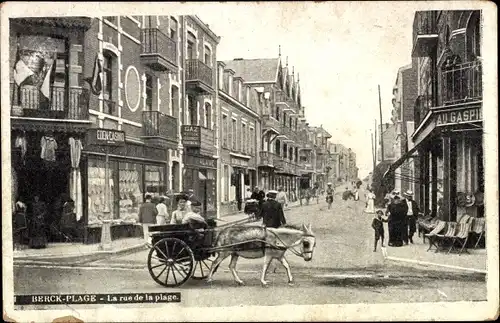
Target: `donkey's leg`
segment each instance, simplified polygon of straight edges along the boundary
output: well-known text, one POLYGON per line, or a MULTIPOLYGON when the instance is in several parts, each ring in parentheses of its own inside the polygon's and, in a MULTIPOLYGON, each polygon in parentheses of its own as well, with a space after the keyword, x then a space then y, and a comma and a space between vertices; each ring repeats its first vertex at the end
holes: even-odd
POLYGON ((236 282, 240 285, 244 285, 244 283, 239 277, 236 271, 236 267, 237 261, 239 256, 236 254, 232 254, 231 256, 231 260, 229 266, 231 272, 236 282))
POLYGON ((267 281, 265 281, 265 277, 266 277, 267 270, 271 261, 272 261, 273 257, 267 254, 267 251, 266 251, 264 263, 262 272, 261 277, 261 282, 263 286, 267 286, 267 281))
POLYGON ((291 272, 290 267, 286 259, 283 255, 279 260, 285 268, 287 272, 289 284, 290 285, 292 286, 294 284, 293 279, 291 272))
POLYGON ((211 267, 206 281, 208 282, 212 282, 213 281, 212 277, 218 267, 222 261, 230 255, 230 253, 226 252, 219 252, 211 267))

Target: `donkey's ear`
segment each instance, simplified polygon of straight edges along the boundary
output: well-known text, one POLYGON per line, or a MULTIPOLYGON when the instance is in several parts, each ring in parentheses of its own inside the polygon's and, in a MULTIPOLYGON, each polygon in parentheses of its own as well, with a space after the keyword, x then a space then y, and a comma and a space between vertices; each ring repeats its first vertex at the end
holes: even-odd
POLYGON ((309 224, 308 228, 308 232, 311 234, 313 234, 312 228, 312 224, 309 224))
POLYGON ((307 228, 305 224, 303 222, 302 225, 302 229, 305 231, 307 231, 307 228))

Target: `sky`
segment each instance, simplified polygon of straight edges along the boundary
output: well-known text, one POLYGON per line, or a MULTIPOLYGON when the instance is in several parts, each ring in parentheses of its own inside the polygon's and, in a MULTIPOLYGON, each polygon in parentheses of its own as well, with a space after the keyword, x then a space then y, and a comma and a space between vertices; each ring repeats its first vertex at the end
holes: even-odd
POLYGON ((217 60, 230 60, 236 58, 270 58, 278 56, 278 46, 281 45, 283 65, 287 62, 300 75, 301 97, 307 119, 311 126, 322 125, 332 136, 331 142, 344 144, 356 153, 360 179, 366 176, 373 169, 371 142, 371 133, 375 127, 375 120, 380 121, 379 109, 378 84, 381 89, 382 112, 384 122, 390 122, 392 106, 392 89, 396 80, 398 69, 411 63, 412 27, 415 10, 393 2, 387 8, 380 8, 381 3, 315 2, 286 2, 279 5, 271 3, 253 3, 244 6, 228 3, 197 14, 221 39, 217 49, 217 60))

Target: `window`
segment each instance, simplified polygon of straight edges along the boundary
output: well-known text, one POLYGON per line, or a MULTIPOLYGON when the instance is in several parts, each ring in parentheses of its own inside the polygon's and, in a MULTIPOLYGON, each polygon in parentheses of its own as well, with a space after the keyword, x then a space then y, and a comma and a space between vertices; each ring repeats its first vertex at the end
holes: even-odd
POLYGON ((222 147, 227 148, 228 142, 228 116, 223 114, 222 117, 222 127, 223 132, 222 139, 222 147))
POLYGON ((190 59, 195 59, 196 57, 196 51, 195 47, 196 41, 196 37, 190 32, 188 32, 187 38, 188 36, 187 45, 187 58, 190 59))
POLYGON ((211 51, 209 47, 208 46, 204 46, 204 52, 205 50, 204 57, 204 63, 209 66, 211 66, 211 51))
POLYGON ((174 118, 179 118, 179 111, 178 107, 179 103, 179 94, 178 89, 176 86, 172 86, 171 89, 171 110, 172 116, 176 117, 174 118))
POLYGON ((212 122, 211 117, 212 113, 211 106, 209 103, 206 103, 205 106, 205 127, 211 129, 212 129, 212 122))
POLYGON ((153 106, 153 76, 149 75, 151 74, 146 74, 146 83, 145 87, 146 91, 146 103, 145 110, 150 111, 152 110, 153 106))
POLYGON ((103 87, 104 109, 104 113, 111 114, 115 114, 115 105, 113 99, 113 56, 108 52, 104 52, 103 63, 103 87))
POLYGON ((247 141, 246 134, 247 136, 246 129, 246 124, 242 123, 241 132, 241 136, 240 141, 241 139, 241 145, 240 145, 242 153, 246 153, 247 145, 247 141))
POLYGON ((115 16, 106 16, 102 18, 116 26, 117 24, 117 17, 115 16))
POLYGON ((287 123, 286 120, 287 122, 287 117, 286 113, 283 113, 283 126, 286 126, 287 124, 287 123))
POLYGON ((255 132, 254 128, 250 128, 250 145, 251 143, 250 150, 250 154, 253 155, 255 154, 255 132))
POLYGON ((196 99, 192 96, 188 96, 188 100, 189 118, 190 125, 198 125, 197 104, 197 103, 196 99))
POLYGON ((177 38, 177 21, 172 17, 170 17, 170 27, 169 34, 170 38, 176 40, 177 38))
POLYGON ((223 185, 224 191, 224 200, 225 202, 229 201, 229 197, 230 181, 229 169, 228 165, 224 165, 224 187, 223 185))
POLYGON ((232 121, 232 143, 231 148, 232 150, 236 150, 237 148, 237 120, 233 118, 232 121))
POLYGON ((276 120, 279 121, 280 119, 280 108, 278 107, 276 107, 276 120))

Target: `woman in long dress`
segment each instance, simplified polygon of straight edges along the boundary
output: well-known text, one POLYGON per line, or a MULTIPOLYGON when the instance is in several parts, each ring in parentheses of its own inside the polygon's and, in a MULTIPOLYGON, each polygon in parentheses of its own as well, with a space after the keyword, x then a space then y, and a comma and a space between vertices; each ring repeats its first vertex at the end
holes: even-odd
POLYGON ((399 192, 395 192, 392 201, 387 208, 387 212, 389 216, 388 220, 389 236, 389 241, 388 245, 392 247, 399 247, 403 245, 403 233, 406 216, 408 211, 408 207, 406 203, 399 197, 399 192))
POLYGON ((32 211, 33 215, 30 228, 29 239, 29 243, 30 247, 36 249, 41 248, 45 248, 47 244, 46 225, 47 206, 46 206, 45 202, 39 200, 39 196, 34 196, 34 201, 32 205, 32 211))
POLYGON ((376 196, 375 195, 372 191, 373 190, 368 190, 368 193, 366 197, 367 201, 365 212, 371 214, 375 213, 374 201, 376 196))

